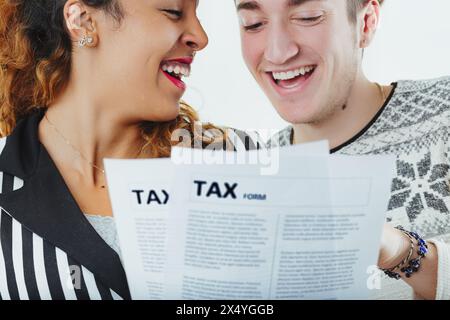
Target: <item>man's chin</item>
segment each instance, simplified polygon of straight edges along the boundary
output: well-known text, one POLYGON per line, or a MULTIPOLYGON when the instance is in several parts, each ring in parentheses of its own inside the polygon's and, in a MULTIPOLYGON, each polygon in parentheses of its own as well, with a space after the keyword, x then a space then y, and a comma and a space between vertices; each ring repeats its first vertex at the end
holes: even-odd
POLYGON ((287 122, 293 124, 306 124, 315 122, 316 118, 314 112, 308 108, 303 108, 300 106, 284 106, 279 108, 278 106, 277 111, 281 118, 287 122))

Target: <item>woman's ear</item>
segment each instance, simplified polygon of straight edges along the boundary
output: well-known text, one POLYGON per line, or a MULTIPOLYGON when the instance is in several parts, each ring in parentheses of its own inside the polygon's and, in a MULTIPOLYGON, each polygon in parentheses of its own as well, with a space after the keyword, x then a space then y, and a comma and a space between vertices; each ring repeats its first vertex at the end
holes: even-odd
POLYGON ((73 42, 77 42, 79 47, 95 47, 98 43, 99 38, 97 32, 96 23, 93 18, 89 9, 86 5, 79 0, 68 0, 64 7, 64 16, 67 28, 71 38, 73 42))
POLYGON ((360 28, 360 47, 363 49, 368 47, 372 42, 377 30, 379 24, 380 12, 380 4, 378 0, 370 0, 365 6, 361 12, 359 22, 361 23, 360 28))

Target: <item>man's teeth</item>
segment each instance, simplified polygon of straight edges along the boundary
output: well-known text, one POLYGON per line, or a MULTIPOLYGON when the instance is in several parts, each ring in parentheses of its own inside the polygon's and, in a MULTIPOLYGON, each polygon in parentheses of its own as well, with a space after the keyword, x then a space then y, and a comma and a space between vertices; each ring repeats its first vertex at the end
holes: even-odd
POLYGON ((187 77, 189 77, 190 73, 190 69, 188 66, 184 66, 177 64, 165 63, 167 64, 163 64, 162 69, 163 71, 177 75, 187 77))
POLYGON ((306 66, 308 67, 302 67, 298 69, 289 71, 287 72, 273 72, 272 74, 274 79, 277 80, 290 80, 302 75, 302 76, 314 70, 315 67, 311 66, 306 66))

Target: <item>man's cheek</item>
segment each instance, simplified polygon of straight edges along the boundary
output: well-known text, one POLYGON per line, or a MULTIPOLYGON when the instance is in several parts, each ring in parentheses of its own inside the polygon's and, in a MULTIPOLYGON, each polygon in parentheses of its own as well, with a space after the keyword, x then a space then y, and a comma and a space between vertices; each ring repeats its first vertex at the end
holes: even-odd
POLYGON ((242 48, 243 52, 243 56, 246 63, 249 69, 253 72, 255 72, 258 66, 261 62, 260 60, 262 59, 263 55, 263 51, 261 50, 257 47, 253 45, 253 42, 249 41, 245 42, 243 42, 242 48))

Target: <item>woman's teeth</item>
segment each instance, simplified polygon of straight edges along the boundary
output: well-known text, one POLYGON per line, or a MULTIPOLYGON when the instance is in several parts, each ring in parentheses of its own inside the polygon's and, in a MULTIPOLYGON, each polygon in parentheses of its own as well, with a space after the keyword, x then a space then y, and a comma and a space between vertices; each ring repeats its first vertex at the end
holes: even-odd
POLYGON ((273 75, 274 80, 278 81, 281 80, 290 80, 295 78, 301 75, 302 76, 313 71, 314 71, 315 67, 313 66, 309 66, 305 67, 301 67, 301 68, 285 72, 272 72, 272 77, 273 75))
POLYGON ((162 66, 162 70, 177 77, 181 78, 182 76, 185 77, 189 77, 190 75, 190 66, 181 64, 179 63, 164 63, 162 66))

